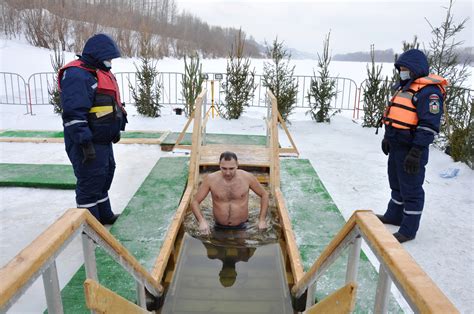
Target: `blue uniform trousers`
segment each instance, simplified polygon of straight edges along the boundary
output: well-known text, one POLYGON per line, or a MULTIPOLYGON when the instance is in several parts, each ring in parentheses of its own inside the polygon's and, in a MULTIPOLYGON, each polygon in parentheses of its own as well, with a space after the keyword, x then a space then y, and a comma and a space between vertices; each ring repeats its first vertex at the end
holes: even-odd
POLYGON ((384 215, 387 220, 396 225, 400 225, 399 233, 409 237, 414 237, 418 229, 424 204, 424 191, 422 186, 424 181, 425 173, 425 167, 428 161, 428 148, 423 148, 420 164, 420 171, 416 174, 407 174, 404 169, 404 161, 411 147, 405 144, 392 140, 390 142, 390 151, 388 161, 388 173, 389 183, 391 190, 391 200, 389 201, 387 210, 384 215))
POLYGON ((112 144, 94 144, 96 159, 82 163, 83 155, 82 150, 79 145, 74 144, 67 152, 73 166, 75 175, 77 179, 76 190, 76 202, 78 208, 86 208, 101 222, 107 221, 114 216, 111 207, 108 192, 112 183, 116 166, 114 158, 112 144))

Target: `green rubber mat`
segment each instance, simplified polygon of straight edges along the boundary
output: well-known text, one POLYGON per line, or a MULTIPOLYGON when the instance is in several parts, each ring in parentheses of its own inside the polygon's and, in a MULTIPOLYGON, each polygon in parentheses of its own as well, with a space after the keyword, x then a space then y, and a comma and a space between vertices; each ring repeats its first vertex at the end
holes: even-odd
POLYGON ((21 187, 47 188, 60 189, 75 189, 76 183, 76 179, 71 165, 43 164, 22 164, 0 163, 0 186, 21 187))
POLYGON ((18 131, 14 130, 10 130, 8 131, 4 131, 0 132, 0 137, 6 137, 33 138, 63 138, 63 131, 30 131, 26 130, 22 131, 18 130, 18 131))
MULTIPOLYGON (((228 134, 206 133, 206 144, 224 144, 247 145, 266 145, 266 135, 250 135, 232 134, 228 134)), ((180 133, 172 132, 164 139, 161 145, 175 145, 180 133)), ((192 133, 186 133, 183 139, 180 144, 183 145, 192 145, 192 133)))
MULTIPOLYGON (((329 243, 345 224, 345 220, 340 212, 309 161, 304 159, 283 159, 281 163, 281 188, 285 198, 293 228, 302 259, 305 272, 309 269, 329 243)), ((362 251, 359 265, 357 294, 356 313, 364 313, 373 312, 378 275, 376 270, 362 251)), ((317 282, 316 298, 320 300, 344 285, 348 254, 347 249, 317 282)), ((388 313, 403 313, 395 299, 391 296, 388 313)))
MULTIPOLYGON (((161 245, 183 194, 187 180, 188 158, 183 157, 171 158, 161 157, 158 162, 130 201, 117 221, 112 227, 110 231, 146 269, 151 270, 159 253, 161 245)), ((96 248, 96 254, 97 268, 99 280, 101 284, 131 301, 136 303, 136 281, 102 249, 96 248)), ((62 297, 65 313, 90 313, 85 304, 83 284, 85 280, 85 269, 82 265, 78 271, 62 291, 62 297)))
MULTIPOLYGON (((19 131, 10 130, 8 131, 4 131, 0 132, 0 137, 8 137, 29 138, 63 138, 63 131, 29 131, 27 130, 23 131, 19 131)), ((121 138, 154 138, 159 139, 163 134, 163 132, 147 132, 131 131, 121 132, 121 138)))

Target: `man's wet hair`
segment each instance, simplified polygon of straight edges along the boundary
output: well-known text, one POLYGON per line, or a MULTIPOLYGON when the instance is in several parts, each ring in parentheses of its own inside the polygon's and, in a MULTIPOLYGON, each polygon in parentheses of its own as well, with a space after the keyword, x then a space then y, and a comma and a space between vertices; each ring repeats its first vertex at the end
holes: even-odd
POLYGON ((233 159, 237 162, 238 162, 238 159, 236 154, 232 152, 228 151, 226 151, 221 154, 219 159, 219 163, 223 160, 229 161, 233 159))

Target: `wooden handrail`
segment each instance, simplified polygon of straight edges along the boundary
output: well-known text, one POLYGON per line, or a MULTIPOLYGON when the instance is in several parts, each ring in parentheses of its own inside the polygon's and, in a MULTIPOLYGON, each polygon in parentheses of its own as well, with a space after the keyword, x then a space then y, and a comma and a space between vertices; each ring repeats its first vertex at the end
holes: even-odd
POLYGON ((460 313, 454 305, 416 262, 413 258, 393 236, 373 213, 372 211, 356 211, 353 215, 359 228, 367 243, 377 255, 381 257, 386 268, 393 277, 398 283, 398 287, 409 303, 415 305, 419 312, 424 313, 460 313))
POLYGON ((400 290, 411 306, 415 307, 418 312, 425 313, 460 313, 457 309, 401 245, 370 210, 359 210, 354 213, 336 236, 332 240, 309 270, 292 288, 292 295, 298 297, 302 295, 314 279, 315 275, 324 263, 353 230, 357 226, 360 233, 385 267, 400 290))
POLYGON ((161 248, 153 269, 151 273, 152 277, 158 282, 162 281, 166 266, 173 250, 173 246, 177 236, 180 227, 183 221, 186 214, 187 209, 190 204, 193 193, 193 186, 189 181, 187 187, 184 193, 178 208, 169 227, 164 241, 161 248))
POLYGON ((194 117, 193 132, 192 137, 192 146, 191 150, 193 153, 190 161, 189 170, 188 183, 192 183, 193 189, 197 189, 199 173, 199 167, 200 153, 201 141, 202 111, 202 105, 207 93, 207 89, 203 89, 197 98, 195 102, 194 117))
POLYGON ((289 152, 293 152, 297 154, 299 157, 299 152, 293 139, 287 127, 286 123, 281 115, 279 111, 278 112, 278 121, 279 121, 289 140, 292 146, 292 148, 287 150, 289 152))
POLYGON ((85 219, 85 209, 75 209, 77 210, 70 209, 65 213, 52 225, 47 229, 30 244, 19 253, 7 264, 0 270, 0 308, 2 308, 28 281, 48 260, 75 231, 81 226, 85 219))
POLYGON ((285 203, 283 195, 280 189, 277 188, 274 193, 276 201, 278 208, 279 217, 283 234, 287 244, 287 252, 289 259, 295 283, 301 280, 304 274, 300 253, 298 248, 291 224, 291 223, 285 203))
POLYGON ((187 130, 191 122, 194 118, 194 110, 190 115, 185 125, 185 126, 182 131, 179 135, 175 143, 175 147, 176 146, 180 145, 181 141, 183 140, 187 130))
POLYGON ((268 90, 267 94, 270 100, 271 110, 271 122, 270 120, 268 126, 270 129, 270 144, 269 148, 270 160, 270 185, 273 191, 280 187, 279 147, 278 132, 278 126, 277 128, 278 120, 278 112, 277 101, 275 97, 272 92, 268 90))
POLYGON ((12 297, 27 283, 29 279, 41 269, 49 259, 53 257, 58 249, 84 224, 86 224, 125 261, 129 264, 132 269, 138 273, 154 288, 161 294, 163 292, 163 288, 131 254, 127 250, 121 243, 117 241, 101 223, 96 220, 92 214, 86 209, 73 208, 68 210, 29 245, 19 253, 7 264, 0 271, 0 308, 3 308, 12 297))
POLYGON ((345 238, 351 231, 354 228, 356 220, 354 214, 347 222, 339 232, 326 247, 318 258, 308 271, 304 275, 300 280, 296 282, 292 289, 292 294, 297 298, 301 296, 311 283, 313 279, 317 272, 332 253, 342 242, 345 238))
POLYGON ((84 285, 86 304, 89 309, 97 312, 107 314, 107 313, 114 314, 124 313, 129 314, 143 314, 152 313, 140 307, 133 303, 101 285, 95 281, 88 278, 84 283, 84 285))

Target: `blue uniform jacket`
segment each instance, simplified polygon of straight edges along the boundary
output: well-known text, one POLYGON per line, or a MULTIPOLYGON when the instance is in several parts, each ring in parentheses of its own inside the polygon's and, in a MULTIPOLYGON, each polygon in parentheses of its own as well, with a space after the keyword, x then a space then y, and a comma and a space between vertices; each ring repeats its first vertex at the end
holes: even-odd
MULTIPOLYGON (((440 122, 443 109, 443 96, 440 88, 434 85, 430 85, 425 87, 413 96, 413 102, 416 107, 418 119, 418 125, 415 131, 398 129, 390 126, 386 126, 385 137, 389 139, 393 140, 413 146, 423 147, 427 147, 434 141, 434 136, 438 134, 440 130, 440 122), (430 104, 434 101, 438 101, 438 110, 430 110, 430 104)), ((429 75, 429 65, 426 57, 420 50, 412 49, 401 54, 394 66, 399 70, 401 66, 408 68, 412 75, 411 79, 405 81, 401 81, 399 85, 406 91, 415 79, 429 75)))
MULTIPOLYGON (((93 106, 97 84, 97 80, 95 76, 84 69, 73 67, 67 69, 64 73, 61 80, 61 103, 63 110, 62 116, 64 127, 66 147, 73 143, 81 145, 92 141, 92 133, 88 124, 88 116, 90 108, 93 106)), ((80 58, 86 65, 104 70, 108 70, 103 63, 103 61, 120 57, 120 52, 114 41, 108 36, 104 34, 97 34, 87 41, 80 58)))

